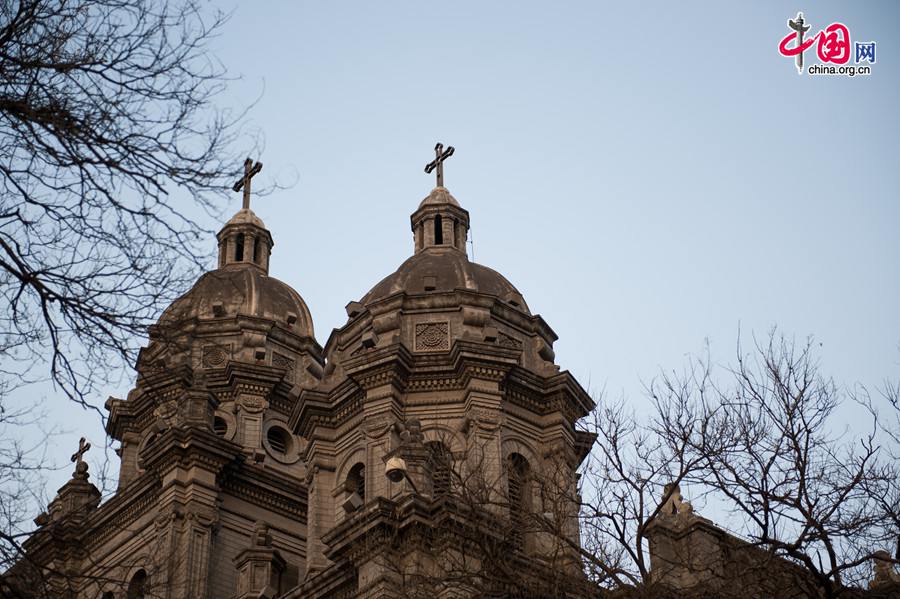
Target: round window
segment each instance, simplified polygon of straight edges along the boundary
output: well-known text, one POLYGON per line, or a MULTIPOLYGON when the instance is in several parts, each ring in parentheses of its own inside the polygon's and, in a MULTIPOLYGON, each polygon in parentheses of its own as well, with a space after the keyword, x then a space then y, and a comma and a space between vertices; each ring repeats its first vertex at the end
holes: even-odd
POLYGON ((288 432, 282 428, 277 426, 271 426, 267 433, 267 437, 271 450, 275 453, 283 455, 288 453, 290 446, 290 437, 288 432))
POLYGON ((221 437, 226 437, 228 430, 228 424, 225 419, 219 416, 215 416, 213 426, 215 434, 221 437))
POLYGON ((277 461, 286 464, 291 464, 297 462, 300 458, 300 454, 303 448, 302 442, 299 438, 292 434, 285 423, 281 421, 273 421, 264 428, 263 444, 266 449, 268 454, 277 461))

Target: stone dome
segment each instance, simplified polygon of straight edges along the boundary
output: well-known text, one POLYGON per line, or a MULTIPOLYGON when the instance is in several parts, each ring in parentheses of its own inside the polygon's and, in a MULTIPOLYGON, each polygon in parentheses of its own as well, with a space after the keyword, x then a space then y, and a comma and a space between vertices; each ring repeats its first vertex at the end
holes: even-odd
POLYGON ((264 229, 266 228, 261 218, 256 215, 250 208, 245 208, 240 210, 227 222, 225 226, 247 224, 255 226, 264 229))
POLYGON ((507 279, 497 272, 485 266, 469 261, 465 253, 451 249, 429 248, 410 257, 393 273, 374 286, 361 300, 362 305, 370 304, 399 292, 410 294, 437 293, 462 289, 495 296, 504 302, 528 314, 529 310, 522 295, 507 279))
POLYGON ((297 291, 279 280, 266 274, 262 269, 246 264, 230 264, 222 268, 208 272, 201 276, 191 289, 166 309, 158 322, 162 325, 171 325, 195 318, 202 319, 229 318, 239 315, 270 320, 300 336, 314 338, 313 322, 307 306, 297 291))
POLYGON ((427 197, 423 199, 419 206, 419 210, 427 206, 448 204, 458 208, 461 206, 458 202, 446 188, 442 187, 435 187, 427 197))

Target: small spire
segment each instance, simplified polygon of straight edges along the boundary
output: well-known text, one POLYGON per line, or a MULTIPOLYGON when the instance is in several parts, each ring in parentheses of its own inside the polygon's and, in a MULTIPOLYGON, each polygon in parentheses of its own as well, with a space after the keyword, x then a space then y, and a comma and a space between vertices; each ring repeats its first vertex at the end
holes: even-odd
POLYGON ((251 180, 262 168, 262 163, 253 161, 249 156, 244 163, 244 176, 235 183, 232 188, 234 192, 243 191, 243 207, 225 225, 217 236, 219 244, 219 268, 234 264, 255 266, 261 268, 267 275, 271 249, 274 244, 271 235, 261 220, 250 208, 251 180))
POLYGON ((430 249, 459 251, 465 254, 469 222, 469 215, 443 185, 443 162, 451 156, 455 150, 451 145, 445 149, 442 143, 435 145, 435 159, 425 166, 425 172, 430 173, 436 170, 437 185, 421 203, 418 208, 411 216, 411 224, 414 235, 415 254, 430 249))

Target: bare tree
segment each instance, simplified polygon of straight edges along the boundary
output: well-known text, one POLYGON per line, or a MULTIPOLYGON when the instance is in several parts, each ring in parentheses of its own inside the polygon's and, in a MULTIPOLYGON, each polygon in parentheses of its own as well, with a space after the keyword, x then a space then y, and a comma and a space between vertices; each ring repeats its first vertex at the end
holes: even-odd
POLYGON ((892 483, 892 471, 880 461, 882 451, 876 440, 876 422, 870 421, 866 430, 850 431, 837 420, 840 408, 848 403, 848 397, 832 380, 820 375, 811 340, 799 345, 773 332, 765 345, 757 344, 748 357, 739 352, 733 384, 718 392, 713 407, 716 434, 721 438, 721 450, 708 456, 702 478, 696 482, 711 485, 741 517, 746 526, 742 531, 754 544, 803 567, 818 591, 827 597, 836 596, 848 587, 864 583, 868 578, 872 556, 888 539, 884 515, 870 501, 871 494, 892 483))
POLYGON ((120 375, 124 366, 131 366, 146 328, 167 304, 193 280, 201 264, 197 242, 206 237, 199 223, 207 212, 216 212, 216 203, 240 167, 240 161, 229 150, 238 132, 242 115, 219 111, 211 104, 227 83, 223 68, 206 50, 226 18, 193 0, 0 0, 0 375, 0 571, 23 558, 21 542, 31 532, 30 518, 45 501, 40 492, 44 463, 41 449, 22 446, 20 432, 41 417, 31 406, 21 412, 11 406, 8 395, 21 385, 48 378, 68 397, 87 406, 98 386, 120 375))
POLYGON ((38 442, 27 443, 22 437, 22 429, 38 425, 44 414, 33 406, 16 410, 6 404, 6 386, 0 381, 0 573, 7 570, 21 558, 21 544, 30 532, 33 507, 45 503, 39 493, 42 488, 42 475, 47 467, 45 446, 38 442))
MULTIPOLYGON (((653 408, 648 418, 638 419, 624 405, 601 402, 591 426, 599 440, 583 472, 582 525, 588 568, 598 583, 610 588, 652 589, 669 561, 678 561, 683 581, 701 582, 717 596, 745 596, 753 584, 765 594, 835 597, 858 592, 871 578, 872 561, 878 550, 892 547, 897 535, 897 469, 890 448, 880 445, 876 415, 851 429, 840 422, 841 409, 852 407, 851 396, 819 372, 811 339, 799 345, 773 332, 765 344, 756 344, 747 355, 739 348, 736 367, 715 373, 707 356, 695 360, 685 372, 661 375, 649 388, 653 408), (674 514, 691 514, 694 508, 680 499, 679 485, 687 485, 694 499, 709 499, 709 503, 731 511, 738 530, 719 537, 718 544, 690 554, 690 538, 668 553, 648 540, 652 532, 674 514)), ((695 515, 684 518, 679 534, 686 534, 695 515)))
MULTIPOLYGON (((573 457, 545 446, 542 461, 520 469, 514 460, 500 466, 486 459, 475 435, 453 452, 438 451, 428 467, 433 483, 421 482, 399 501, 399 513, 416 509, 415 494, 442 503, 440 512, 419 503, 419 522, 444 514, 413 533, 398 528, 372 538, 371 555, 390 546, 384 562, 408 598, 439 596, 445 591, 468 597, 779 597, 864 597, 873 583, 873 598, 900 589, 895 561, 879 550, 892 548, 897 538, 898 496, 897 444, 887 418, 882 436, 877 412, 868 412, 851 428, 842 423, 843 410, 854 408, 853 395, 820 373, 811 339, 798 345, 775 332, 745 353, 740 347, 734 368, 714 368, 707 354, 691 361, 685 370, 661 375, 648 386, 649 412, 642 416, 624 402, 598 401, 598 408, 582 426, 597 438, 592 451, 581 467, 579 485, 573 485, 573 457), (706 518, 731 511, 724 527, 706 518)), ((452 447, 452 437, 438 445, 452 447)))
POLYGON ((228 151, 241 117, 215 110, 211 103, 226 83, 223 68, 207 54, 207 44, 225 20, 222 14, 208 15, 196 0, 1 0, 0 5, 0 319, 0 355, 9 381, 20 382, 49 377, 66 396, 85 404, 94 388, 134 363, 134 353, 145 328, 195 275, 198 264, 196 244, 202 231, 196 219, 210 209, 240 164, 228 151))

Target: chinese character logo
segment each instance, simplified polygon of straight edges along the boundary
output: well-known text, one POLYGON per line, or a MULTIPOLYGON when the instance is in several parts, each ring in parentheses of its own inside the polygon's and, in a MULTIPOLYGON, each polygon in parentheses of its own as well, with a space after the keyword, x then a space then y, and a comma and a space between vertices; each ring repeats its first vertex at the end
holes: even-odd
MULTIPOLYGON (((798 73, 802 74, 804 70, 804 53, 814 45, 819 61, 824 64, 843 65, 847 64, 851 58, 851 38, 849 28, 841 22, 834 22, 810 37, 805 37, 811 28, 804 19, 803 12, 798 12, 796 19, 788 19, 787 26, 791 30, 780 42, 778 48, 779 52, 782 56, 794 58, 798 73)), ((871 64, 875 64, 875 41, 866 43, 856 42, 855 49, 855 64, 865 61, 871 64)), ((824 71, 821 67, 815 69, 810 67, 810 73, 824 71)), ((855 72, 855 67, 851 69, 855 72)))
POLYGON ((855 56, 855 62, 858 63, 866 61, 873 65, 876 61, 875 53, 876 43, 873 41, 868 43, 856 42, 855 47, 856 51, 855 56))

